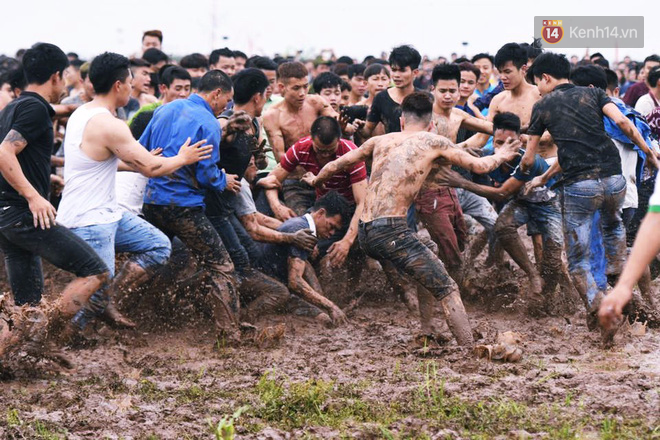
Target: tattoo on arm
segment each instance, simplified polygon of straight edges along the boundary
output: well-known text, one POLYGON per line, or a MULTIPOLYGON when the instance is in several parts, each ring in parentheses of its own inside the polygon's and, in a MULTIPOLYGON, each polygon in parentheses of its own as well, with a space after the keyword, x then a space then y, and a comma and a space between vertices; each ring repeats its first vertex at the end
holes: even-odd
POLYGON ((25 139, 18 131, 11 129, 6 136, 3 142, 7 142, 11 144, 15 149, 17 153, 23 150, 27 144, 27 142, 25 139))

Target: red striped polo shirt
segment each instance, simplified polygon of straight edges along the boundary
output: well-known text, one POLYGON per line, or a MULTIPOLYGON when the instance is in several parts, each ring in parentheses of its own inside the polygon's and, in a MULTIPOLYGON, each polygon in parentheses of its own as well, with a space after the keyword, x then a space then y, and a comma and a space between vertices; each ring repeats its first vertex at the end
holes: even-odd
MULTIPOLYGON (((299 166, 315 175, 319 174, 321 167, 318 162, 311 137, 308 136, 301 139, 288 149, 286 153, 282 158, 280 164, 285 170, 291 173, 299 166)), ((330 191, 335 190, 353 203, 355 203, 352 190, 352 184, 360 182, 367 178, 367 170, 364 162, 358 162, 350 168, 333 175, 325 184, 325 188, 320 189, 316 188, 317 198, 322 196, 330 191)), ((338 143, 338 147, 335 156, 330 160, 333 160, 349 152, 358 148, 355 144, 348 140, 340 139, 338 143)))

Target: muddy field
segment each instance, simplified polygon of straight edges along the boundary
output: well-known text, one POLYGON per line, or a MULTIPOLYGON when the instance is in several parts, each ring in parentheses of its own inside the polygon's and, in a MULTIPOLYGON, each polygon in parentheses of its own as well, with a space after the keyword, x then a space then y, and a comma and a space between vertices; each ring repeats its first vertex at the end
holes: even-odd
MULTIPOLYGON (((79 367, 73 372, 55 371, 49 364, 25 362, 0 381, 0 439, 190 439, 235 438, 281 439, 286 438, 360 438, 364 439, 437 438, 586 438, 621 439, 660 438, 660 333, 637 324, 624 326, 613 349, 601 349, 598 334, 586 331, 584 312, 533 320, 515 310, 515 300, 527 287, 519 270, 479 268, 474 297, 466 305, 480 344, 494 343, 499 332, 519 332, 522 360, 512 364, 478 358, 472 352, 450 344, 418 348, 413 341, 419 320, 386 288, 378 276, 364 278, 354 296, 366 293, 360 305, 349 314, 350 323, 338 329, 326 329, 304 319, 276 315, 261 322, 261 326, 283 324, 268 341, 231 348, 214 339, 211 321, 202 308, 189 306, 195 299, 183 298, 174 303, 157 291, 134 308, 140 312, 138 330, 118 333, 99 326, 90 335, 89 347, 68 351, 79 367)), ((52 292, 67 279, 48 270, 52 292)))

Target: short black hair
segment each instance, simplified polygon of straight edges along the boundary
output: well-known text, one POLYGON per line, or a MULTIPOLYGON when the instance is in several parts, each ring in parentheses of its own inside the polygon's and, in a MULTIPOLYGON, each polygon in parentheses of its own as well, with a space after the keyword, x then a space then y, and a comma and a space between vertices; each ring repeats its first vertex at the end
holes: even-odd
POLYGON ((426 92, 415 92, 405 97, 401 105, 403 119, 413 118, 414 120, 428 124, 431 120, 433 107, 433 96, 426 92))
POLYGON ((242 70, 231 78, 233 83, 234 91, 233 101, 237 104, 242 105, 248 103, 255 94, 263 94, 269 85, 269 82, 266 76, 260 69, 254 68, 247 68, 242 70))
POLYGON ((507 43, 500 48, 497 52, 494 59, 494 65, 499 69, 503 67, 507 62, 511 61, 516 68, 519 69, 527 63, 528 59, 526 48, 517 43, 507 43))
POLYGON ((546 52, 537 57, 530 68, 530 74, 535 78, 541 78, 544 73, 557 79, 567 79, 570 77, 571 65, 565 55, 546 52))
POLYGON ((129 75, 130 63, 129 59, 122 55, 110 52, 106 52, 95 57, 90 65, 89 78, 93 85, 96 94, 103 95, 108 93, 112 88, 116 81, 124 82, 129 75))
POLYGON ((349 79, 351 79, 355 76, 363 76, 366 69, 366 65, 361 63, 359 64, 352 64, 348 66, 348 75, 349 79))
POLYGON ((472 72, 477 80, 480 76, 480 69, 470 62, 465 61, 467 62, 462 62, 458 64, 458 66, 461 73, 463 71, 472 72))
POLYGON ((374 59, 369 60, 368 65, 376 64, 380 64, 384 66, 392 65, 391 64, 388 60, 382 59, 372 58, 374 59))
POLYGON ((336 63, 336 64, 332 66, 331 71, 332 72, 339 76, 346 75, 348 76, 348 71, 349 65, 345 63, 336 63))
POLYGON ((528 60, 533 60, 539 56, 543 51, 541 38, 535 38, 531 44, 525 43, 521 43, 521 47, 523 47, 526 51, 528 60))
POLYGON ((592 86, 605 90, 607 89, 607 77, 605 71, 602 67, 592 64, 588 65, 580 66, 572 70, 570 77, 571 82, 576 85, 585 87, 592 86))
POLYGON ((191 77, 187 70, 179 66, 173 65, 165 65, 159 70, 158 75, 159 83, 165 85, 168 89, 175 79, 192 81, 191 77))
POLYGON ((59 47, 49 43, 37 43, 26 51, 22 58, 23 67, 28 84, 36 84, 40 85, 46 83, 52 75, 59 72, 61 76, 64 70, 68 67, 69 63, 68 57, 59 47))
POLYGON ((497 130, 509 130, 519 134, 521 130, 521 122, 520 118, 516 114, 509 112, 502 112, 495 115, 493 119, 493 133, 497 130))
POLYGON ((658 85, 658 81, 660 80, 660 66, 654 66, 647 75, 647 81, 650 86, 654 88, 658 85))
POLYGON ((154 113, 155 109, 150 110, 144 110, 137 113, 135 115, 130 121, 129 128, 133 137, 137 140, 141 137, 152 118, 154 113))
POLYGON ((403 69, 410 67, 412 71, 419 68, 421 61, 421 56, 419 52, 410 45, 401 45, 403 46, 396 47, 392 50, 389 56, 389 64, 403 69))
POLYGON ((142 58, 151 64, 156 64, 163 61, 168 62, 169 58, 167 54, 160 50, 156 48, 149 48, 143 53, 142 58))
POLYGON ((279 64, 277 71, 277 78, 281 81, 287 80, 292 78, 299 79, 307 78, 308 74, 308 70, 301 62, 297 61, 293 61, 289 62, 286 61, 279 64))
POLYGON ((343 79, 340 88, 341 91, 352 91, 352 87, 350 83, 344 80, 343 79))
POLYGON ((471 58, 470 62, 474 64, 477 60, 483 59, 487 59, 490 61, 493 66, 495 63, 493 56, 487 53, 478 53, 471 58))
POLYGON ((654 54, 652 55, 650 55, 645 58, 644 57, 644 62, 641 64, 640 69, 647 63, 650 61, 650 62, 655 63, 660 63, 660 55, 654 54))
POLYGON ((338 63, 343 63, 349 65, 353 65, 354 63, 353 59, 351 57, 347 56, 341 56, 335 61, 338 63))
POLYGON ((230 78, 226 73, 219 70, 210 70, 204 74, 200 80, 197 88, 200 93, 208 93, 220 89, 225 93, 232 90, 232 82, 230 78))
POLYGON ((322 89, 329 88, 333 88, 339 86, 341 86, 342 80, 337 74, 330 72, 323 72, 316 77, 313 82, 313 88, 315 93, 320 93, 322 89))
POLYGON ((74 59, 79 59, 79 55, 77 53, 73 52, 70 52, 66 53, 67 57, 74 59))
POLYGON ((311 137, 319 140, 324 145, 328 145, 337 140, 341 137, 341 128, 339 123, 335 118, 328 116, 319 116, 313 123, 310 130, 311 137))
POLYGON ((373 63, 368 66, 365 70, 363 74, 364 78, 367 79, 372 76, 382 74, 380 73, 385 73, 388 77, 389 79, 390 75, 389 71, 384 65, 377 63, 373 63))
POLYGON ((158 30, 148 30, 143 33, 142 42, 146 36, 150 36, 158 38, 162 45, 163 37, 162 31, 158 30))
POLYGON ((436 84, 438 80, 456 80, 458 86, 460 83, 460 69, 458 65, 453 63, 451 64, 439 64, 434 67, 432 73, 432 86, 436 84))
POLYGON ((234 52, 228 48, 227 47, 219 49, 216 49, 212 51, 209 57, 209 64, 212 65, 216 64, 219 61, 220 57, 234 58, 234 52))
POLYGON ((77 70, 80 70, 81 66, 85 63, 85 61, 77 58, 70 61, 69 65, 73 67, 77 70))
POLYGON ((184 68, 188 69, 201 68, 209 68, 209 62, 207 58, 203 54, 199 53, 192 53, 181 58, 179 65, 184 68))
POLYGON ((243 52, 239 50, 234 50, 233 53, 234 57, 237 58, 242 58, 247 60, 248 59, 247 55, 243 52))
POLYGON ((314 212, 320 209, 325 209, 326 217, 332 217, 338 215, 340 215, 342 219, 342 224, 346 224, 351 220, 350 209, 350 205, 347 199, 336 191, 331 191, 315 201, 312 210, 314 212))
POLYGON ((604 69, 605 71, 606 76, 607 80, 607 90, 614 92, 614 91, 618 86, 619 88, 619 80, 617 74, 613 70, 609 69, 604 69))
POLYGON ((601 52, 597 52, 593 54, 588 58, 593 62, 594 60, 594 58, 599 58, 597 57, 604 58, 604 57, 601 52))
POLYGON ((252 59, 247 63, 246 63, 248 67, 252 67, 257 68, 262 70, 273 71, 277 71, 278 65, 271 59, 267 57, 261 56, 257 56, 252 59))
POLYGON ((609 68, 610 66, 610 64, 608 60, 603 57, 592 60, 593 64, 598 65, 604 68, 609 68))

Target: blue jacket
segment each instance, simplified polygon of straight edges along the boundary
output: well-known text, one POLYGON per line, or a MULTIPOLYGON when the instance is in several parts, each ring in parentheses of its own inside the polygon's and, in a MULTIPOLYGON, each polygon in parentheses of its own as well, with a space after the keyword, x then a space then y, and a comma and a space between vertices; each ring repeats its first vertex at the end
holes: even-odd
POLYGON ((226 186, 226 176, 216 165, 220 159, 221 128, 210 106, 201 96, 195 94, 186 99, 180 99, 158 108, 139 141, 144 146, 151 151, 159 147, 163 149, 162 153, 163 157, 172 157, 177 155, 180 148, 185 142, 187 138, 191 137, 191 144, 206 138, 206 143, 213 146, 212 157, 195 164, 183 167, 169 175, 150 179, 145 190, 144 202, 148 204, 188 207, 204 206, 204 197, 207 190, 222 192, 226 186))

